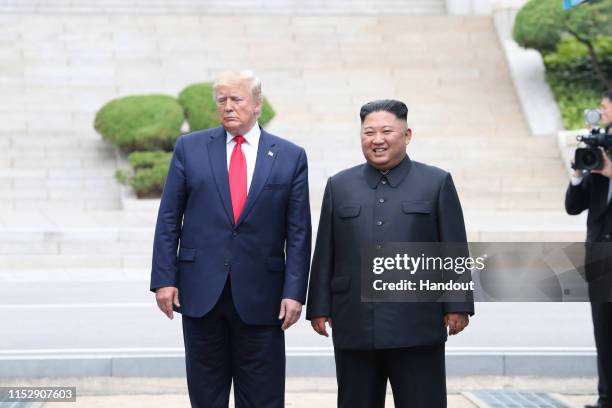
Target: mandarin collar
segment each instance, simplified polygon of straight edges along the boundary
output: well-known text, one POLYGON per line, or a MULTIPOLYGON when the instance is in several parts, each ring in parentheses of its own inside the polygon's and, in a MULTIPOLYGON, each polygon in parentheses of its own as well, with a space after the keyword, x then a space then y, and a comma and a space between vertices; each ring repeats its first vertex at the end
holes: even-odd
POLYGON ((400 163, 386 173, 384 173, 367 163, 365 164, 364 171, 364 176, 368 185, 372 188, 376 188, 382 179, 386 177, 388 184, 392 187, 396 187, 400 185, 410 170, 412 165, 413 164, 407 154, 400 163))

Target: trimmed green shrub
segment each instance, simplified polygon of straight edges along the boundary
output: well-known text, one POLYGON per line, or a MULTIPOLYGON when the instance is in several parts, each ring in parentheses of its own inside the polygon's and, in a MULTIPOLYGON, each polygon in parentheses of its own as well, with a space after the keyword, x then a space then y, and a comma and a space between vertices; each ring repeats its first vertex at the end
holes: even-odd
POLYGON ((101 108, 96 115, 94 125, 95 129, 106 139, 123 151, 128 153, 139 150, 164 150, 171 151, 180 133, 180 129, 184 119, 182 108, 175 98, 165 95, 139 95, 137 96, 128 96, 110 101, 101 108))
POLYGON ((133 174, 128 174, 124 171, 118 170, 115 177, 121 182, 125 184, 129 184, 135 191, 139 198, 150 198, 159 197, 162 193, 172 156, 172 152, 160 151, 151 151, 147 152, 133 152, 128 156, 128 160, 133 169, 133 174))
POLYGON ((513 39, 520 45, 525 48, 532 48, 544 53, 548 51, 554 51, 556 44, 560 41, 563 23, 563 9, 562 2, 558 0, 531 0, 524 5, 519 11, 516 16, 513 31, 513 39))
POLYGON ((557 83, 551 83, 551 88, 555 96, 562 118, 565 129, 579 129, 585 127, 584 116, 584 110, 588 108, 598 108, 601 100, 601 93, 593 90, 576 87, 564 86, 557 83))
MULTIPOLYGON (((189 85, 180 92, 178 100, 182 106, 191 131, 212 128, 220 125, 216 106, 213 95, 213 84, 208 82, 189 85)), ((268 100, 264 97, 261 114, 258 120, 260 125, 265 126, 275 115, 274 111, 268 100)))

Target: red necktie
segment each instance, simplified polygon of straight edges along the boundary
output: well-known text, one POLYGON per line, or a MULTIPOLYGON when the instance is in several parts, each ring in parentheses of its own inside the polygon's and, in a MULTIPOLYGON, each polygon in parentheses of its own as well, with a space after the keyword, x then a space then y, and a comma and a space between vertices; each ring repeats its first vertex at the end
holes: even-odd
POLYGON ((231 156, 229 168, 229 182, 232 206, 235 223, 237 222, 244 206, 247 196, 247 166, 246 159, 241 147, 245 140, 241 134, 234 137, 235 144, 231 156))

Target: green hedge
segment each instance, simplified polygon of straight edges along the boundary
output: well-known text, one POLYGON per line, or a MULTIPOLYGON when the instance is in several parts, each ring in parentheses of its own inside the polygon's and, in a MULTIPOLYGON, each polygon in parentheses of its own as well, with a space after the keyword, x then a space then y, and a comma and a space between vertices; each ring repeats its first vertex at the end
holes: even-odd
MULTIPOLYGON (((582 128, 585 126, 584 119, 584 110, 588 108, 597 108, 600 102, 601 94, 605 89, 597 79, 590 61, 587 48, 576 40, 566 36, 557 45, 555 52, 547 53, 543 58, 546 69, 546 78, 555 96, 562 116, 564 127, 570 129, 582 128)), ((602 68, 612 78, 612 37, 600 37, 594 42, 595 50, 600 60, 602 68)))
MULTIPOLYGON (((209 82, 190 85, 181 91, 178 98, 179 102, 182 106, 191 131, 211 128, 221 125, 218 118, 217 109, 213 95, 213 84, 209 82)), ((265 126, 275 115, 274 111, 268 100, 264 97, 261 114, 258 120, 260 125, 265 126)))
POLYGON ((110 101, 99 110, 95 118, 94 127, 102 136, 126 153, 142 150, 171 150, 180 134, 180 129, 184 119, 182 107, 174 97, 163 95, 140 95, 120 98, 110 101))
POLYGON ((135 191, 139 198, 159 197, 161 195, 172 157, 172 153, 164 151, 151 151, 147 152, 133 152, 128 156, 128 160, 133 169, 133 175, 119 169, 116 174, 117 179, 122 182, 131 186, 135 191))

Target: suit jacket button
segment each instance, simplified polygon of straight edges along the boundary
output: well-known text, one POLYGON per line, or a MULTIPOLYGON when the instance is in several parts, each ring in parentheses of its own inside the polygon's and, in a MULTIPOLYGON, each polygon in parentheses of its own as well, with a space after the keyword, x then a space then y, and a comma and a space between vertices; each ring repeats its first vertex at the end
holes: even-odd
POLYGON ((233 231, 232 234, 232 236, 236 236, 239 234, 235 231, 233 231))
POLYGON ((383 221, 377 221, 376 224, 378 226, 382 226, 383 225, 383 221))

